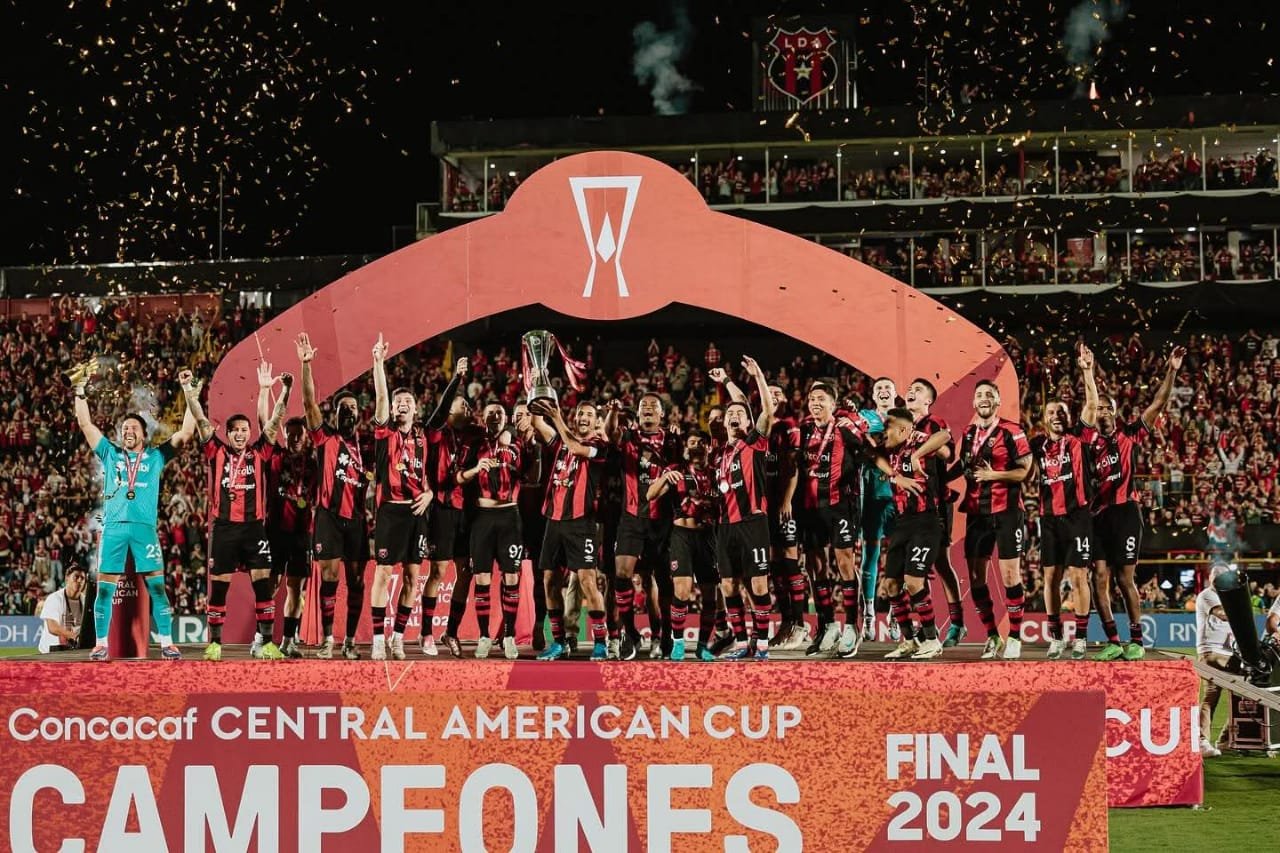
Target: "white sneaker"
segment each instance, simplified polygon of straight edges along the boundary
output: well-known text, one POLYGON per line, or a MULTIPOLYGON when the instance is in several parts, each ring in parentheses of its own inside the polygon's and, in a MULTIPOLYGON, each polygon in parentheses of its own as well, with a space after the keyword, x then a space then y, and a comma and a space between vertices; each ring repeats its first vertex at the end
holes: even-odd
POLYGON ((808 644, 809 640, 808 626, 806 624, 798 623, 791 628, 788 636, 784 642, 779 645, 779 650, 796 650, 805 648, 808 644))
POLYGON ((856 625, 849 623, 844 626, 837 645, 837 653, 842 657, 851 657, 855 655, 861 640, 859 632, 856 625))
POLYGON ((885 659, 895 660, 912 656, 920 649, 914 638, 900 641, 897 647, 892 651, 884 655, 885 659))
POLYGON ((503 649, 505 658, 509 660, 517 660, 519 656, 519 652, 517 644, 513 637, 508 636, 503 638, 503 649))
POLYGON ((608 639, 607 648, 606 660, 620 660, 620 638, 608 639))
POLYGON ((980 658, 986 660, 995 659, 1001 656, 1006 642, 999 635, 989 637, 985 644, 980 658))
POLYGON ((914 660, 920 660, 936 658, 943 653, 943 647, 939 639, 935 637, 918 643, 917 650, 911 657, 914 660))
POLYGON ((651 635, 647 636, 642 636, 641 640, 638 646, 638 650, 642 652, 651 650, 652 644, 651 635))
POLYGON ((1199 750, 1202 757, 1210 758, 1222 756, 1221 750, 1204 739, 1201 738, 1199 750))
POLYGON ((901 629, 897 622, 891 619, 888 626, 888 634, 891 642, 900 642, 902 639, 901 629))
POLYGON ((387 651, 385 635, 374 635, 370 656, 371 660, 379 661, 385 661, 387 658, 387 651))
POLYGON ((1066 644, 1064 640, 1058 639, 1051 639, 1047 654, 1048 660, 1057 660, 1061 659, 1062 655, 1066 648, 1066 644))
POLYGON ((262 650, 264 643, 262 636, 256 633, 250 648, 250 654, 253 659, 261 659, 262 650))
POLYGON ((428 632, 423 635, 421 639, 421 650, 424 655, 434 657, 438 655, 438 651, 434 637, 428 632))
POLYGON ((1003 659, 1008 660, 1016 660, 1021 658, 1021 640, 1013 637, 1006 639, 1003 655, 1003 659))
POLYGON ((875 637, 875 618, 873 614, 868 613, 863 616, 862 635, 863 641, 874 641, 875 637))
POLYGON ((826 625, 820 644, 820 651, 824 653, 831 652, 835 647, 841 635, 841 631, 840 627, 837 623, 833 622, 826 625))
POLYGON ((335 641, 332 636, 327 636, 320 647, 316 652, 315 657, 319 659, 334 659, 335 641))
POLYGON ((489 656, 493 643, 492 639, 487 637, 480 637, 477 643, 475 654, 475 659, 485 659, 489 656))
POLYGON ((404 648, 403 635, 397 634, 393 634, 391 641, 390 648, 391 657, 395 660, 402 661, 406 659, 406 656, 404 648))
POLYGON ((649 658, 652 660, 662 660, 661 642, 651 643, 649 651, 649 658))
POLYGON ((1086 640, 1082 638, 1078 638, 1072 642, 1071 660, 1084 660, 1087 652, 1087 644, 1086 640))

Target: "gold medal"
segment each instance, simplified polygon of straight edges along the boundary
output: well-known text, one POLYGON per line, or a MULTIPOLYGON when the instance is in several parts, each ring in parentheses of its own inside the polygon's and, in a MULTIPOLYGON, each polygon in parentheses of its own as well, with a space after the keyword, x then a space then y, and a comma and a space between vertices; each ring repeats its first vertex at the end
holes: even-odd
POLYGON ((134 489, 129 489, 126 493, 126 499, 131 501, 136 498, 136 493, 134 489))
POLYGON ((302 497, 295 498, 295 504, 297 508, 302 509, 306 508, 307 504, 306 499, 302 497))
POLYGON ((367 481, 371 482, 375 479, 375 475, 373 471, 365 471, 365 477, 367 481))
POLYGON ((399 472, 403 473, 407 471, 407 466, 403 463, 398 464, 396 470, 399 472))

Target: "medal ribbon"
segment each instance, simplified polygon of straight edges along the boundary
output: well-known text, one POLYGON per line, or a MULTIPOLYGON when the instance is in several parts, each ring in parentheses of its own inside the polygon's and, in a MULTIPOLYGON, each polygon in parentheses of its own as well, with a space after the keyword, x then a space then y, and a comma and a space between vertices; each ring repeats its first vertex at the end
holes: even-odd
POLYGON ((983 431, 980 432, 977 425, 975 424, 974 440, 971 444, 970 453, 971 457, 976 458, 979 454, 982 446, 1000 424, 998 419, 983 431))
POLYGON ((138 475, 143 454, 144 451, 140 451, 136 454, 132 463, 129 460, 128 452, 126 450, 125 457, 125 464, 127 479, 127 495, 130 493, 135 493, 135 486, 138 475))

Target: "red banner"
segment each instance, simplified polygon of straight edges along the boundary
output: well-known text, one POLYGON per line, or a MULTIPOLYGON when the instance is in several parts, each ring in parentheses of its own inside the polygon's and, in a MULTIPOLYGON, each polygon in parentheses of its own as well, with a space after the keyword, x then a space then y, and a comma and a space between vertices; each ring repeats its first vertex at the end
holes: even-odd
POLYGON ((12 687, 0 701, 6 757, 0 777, 8 802, 0 811, 10 849, 58 849, 65 840, 114 849, 448 850, 831 849, 1000 845, 1002 849, 1105 849, 1107 840, 1104 692, 1069 685, 1071 665, 1005 665, 995 680, 992 665, 651 665, 543 664, 488 661, 349 665, 325 663, 171 666, 160 682, 150 666, 12 664, 1 670, 12 687))

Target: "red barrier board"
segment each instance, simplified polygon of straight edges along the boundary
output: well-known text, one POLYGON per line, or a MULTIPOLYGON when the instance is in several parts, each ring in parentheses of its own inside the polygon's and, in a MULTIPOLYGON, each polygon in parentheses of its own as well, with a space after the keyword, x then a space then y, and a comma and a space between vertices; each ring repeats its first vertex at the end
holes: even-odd
POLYGON ((231 663, 152 666, 13 663, 0 667, 0 736, 7 760, 0 768, 0 786, 9 802, 0 812, 10 849, 57 849, 63 839, 84 838, 91 849, 105 838, 141 850, 162 837, 170 849, 231 845, 286 849, 493 849, 720 849, 735 836, 754 849, 875 849, 982 843, 1051 849, 1100 849, 1106 846, 1106 805, 1199 800, 1200 763, 1182 719, 1195 700, 1195 672, 1182 662, 1109 665, 1045 663, 932 665, 779 663, 738 665, 540 663, 493 661, 231 663))

